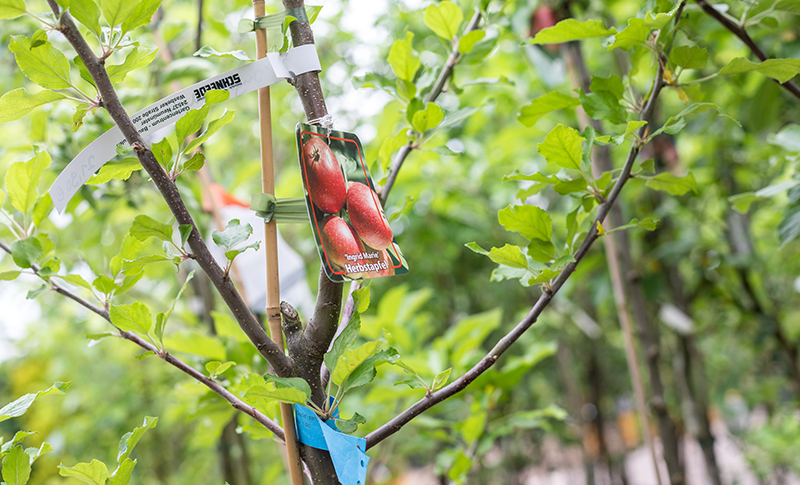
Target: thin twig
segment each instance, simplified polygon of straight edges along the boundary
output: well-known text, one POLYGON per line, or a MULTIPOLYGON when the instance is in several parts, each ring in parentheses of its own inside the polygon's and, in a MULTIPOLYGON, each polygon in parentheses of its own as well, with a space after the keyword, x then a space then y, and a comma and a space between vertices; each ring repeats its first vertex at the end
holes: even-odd
MULTIPOLYGON (((767 55, 755 42, 749 35, 744 27, 733 22, 705 0, 694 0, 704 12, 719 22, 724 27, 739 38, 762 62, 770 59, 767 55)), ((780 83, 777 79, 772 79, 778 84, 800 100, 800 88, 790 80, 785 83, 780 83)))
MULTIPOLYGON (((276 435, 280 440, 284 440, 284 434, 282 428, 259 411, 246 403, 231 393, 220 384, 174 356, 162 351, 152 344, 143 339, 134 333, 122 331, 117 328, 120 337, 124 338, 138 345, 147 351, 153 352, 156 356, 200 382, 226 400, 236 409, 252 417, 276 435)), ((78 303, 82 306, 93 312, 112 324, 108 310, 93 304, 56 282, 52 278, 45 279, 56 292, 78 303)), ((11 247, 4 242, 0 240, 0 249, 11 255, 11 247)), ((38 277, 41 269, 38 265, 32 265, 31 269, 38 277)))
MULTIPOLYGON (((462 57, 462 55, 458 50, 458 41, 453 46, 452 50, 433 88, 426 98, 426 103, 434 102, 442 92, 446 84, 452 76, 455 67, 462 57)), ((399 171, 406 159, 416 146, 411 141, 400 149, 391 166, 389 174, 385 183, 381 189, 380 194, 381 203, 385 206, 390 192, 396 180, 399 171)), ((464 32, 466 34, 476 29, 480 23, 481 15, 480 10, 477 10, 471 19, 464 32)))

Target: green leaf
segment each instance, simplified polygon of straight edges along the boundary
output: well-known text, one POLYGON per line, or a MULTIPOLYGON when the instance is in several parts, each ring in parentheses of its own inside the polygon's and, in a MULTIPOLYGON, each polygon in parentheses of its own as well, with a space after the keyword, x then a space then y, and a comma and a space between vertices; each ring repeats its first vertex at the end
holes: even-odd
POLYGON ((179 230, 181 239, 181 247, 183 247, 187 242, 190 236, 194 226, 190 224, 183 224, 179 226, 179 230))
POLYGON ((589 117, 598 120, 606 120, 614 124, 621 124, 626 122, 627 117, 625 109, 619 102, 619 98, 609 91, 599 91, 601 92, 586 94, 582 92, 579 95, 581 104, 589 117))
POLYGON ((336 370, 336 366, 341 356, 352 347, 358 336, 361 326, 361 321, 358 313, 354 313, 347 325, 340 335, 334 341, 330 351, 325 354, 324 361, 331 374, 336 370))
POLYGON ((342 433, 351 434, 356 432, 359 424, 363 424, 367 423, 366 418, 355 412, 353 417, 347 420, 343 419, 336 419, 336 426, 342 433))
POLYGON ((0 272, 0 281, 11 281, 17 278, 21 273, 20 271, 12 270, 13 271, 0 272))
POLYGON ((628 229, 634 227, 638 227, 644 229, 648 231, 652 231, 656 229, 660 220, 651 218, 646 218, 640 221, 634 217, 629 223, 612 229, 607 231, 606 234, 611 233, 628 229))
POLYGON ((0 19, 10 19, 18 17, 26 13, 26 8, 24 0, 0 0, 0 19))
POLYGON ((134 468, 137 462, 127 457, 118 467, 109 479, 108 485, 128 485, 134 468))
POLYGON ((117 288, 117 286, 113 279, 112 279, 106 275, 101 275, 93 281, 92 286, 105 295, 108 295, 114 292, 117 288))
POLYGON ((172 224, 161 224, 150 217, 142 214, 135 218, 129 233, 140 241, 145 242, 151 237, 155 237, 160 240, 168 242, 172 242, 173 228, 172 224))
POLYGON ((145 416, 142 427, 136 427, 134 430, 123 435, 119 443, 117 462, 121 465, 129 456, 133 449, 138 443, 147 431, 156 427, 158 421, 158 417, 145 416))
POLYGON ((412 126, 420 133, 424 133, 438 126, 444 118, 444 113, 441 107, 440 107, 434 103, 427 103, 426 109, 417 111, 413 116, 412 126))
POLYGON ((151 255, 138 258, 134 260, 123 260, 121 267, 123 274, 127 276, 133 276, 137 275, 143 271, 144 267, 148 264, 156 262, 168 261, 169 259, 165 257, 157 255, 151 255))
POLYGON ((208 123, 206 130, 199 136, 193 140, 186 146, 185 151, 190 152, 208 140, 212 136, 218 132, 222 127, 233 121, 235 111, 231 111, 225 110, 220 117, 208 123))
POLYGON ((101 167, 98 173, 92 176, 86 183, 88 185, 97 185, 106 183, 112 180, 128 180, 134 171, 141 170, 143 167, 137 158, 124 158, 120 160, 108 162, 101 167))
POLYGON ((3 458, 2 469, 2 476, 7 485, 26 485, 30 477, 31 471, 30 459, 28 455, 22 447, 16 446, 3 458))
POLYGON ((136 302, 129 305, 112 305, 110 309, 110 318, 113 325, 123 331, 131 331, 144 335, 148 334, 152 325, 152 317, 149 308, 140 302, 136 302))
POLYGON ((74 18, 90 30, 93 35, 99 39, 102 39, 102 30, 99 22, 100 10, 94 0, 70 0, 69 12, 74 18))
POLYGON ((670 54, 670 60, 673 64, 681 67, 685 69, 703 69, 707 63, 708 57, 707 49, 696 46, 680 46, 673 49, 670 54))
POLYGON ((70 477, 75 478, 85 483, 92 485, 105 485, 109 477, 109 473, 106 465, 98 460, 94 459, 91 463, 79 463, 73 467, 66 467, 62 464, 58 465, 60 475, 64 477, 70 477))
POLYGON ((571 193, 580 192, 585 191, 588 185, 586 180, 582 178, 580 179, 561 181, 554 185, 554 190, 560 195, 567 195, 571 193))
MULTIPOLYGON (((33 222, 36 227, 40 226, 44 220, 48 217, 54 207, 51 196, 47 193, 39 197, 34 205, 33 212, 33 222)), ((0 205, 2 202, 2 197, 0 197, 0 205)))
POLYGON ((134 2, 126 0, 101 0, 101 7, 102 13, 109 26, 113 28, 127 21, 131 17, 139 2, 134 2))
POLYGON ((32 81, 47 89, 65 89, 71 87, 69 62, 62 52, 55 48, 49 41, 38 47, 32 47, 30 39, 24 36, 13 36, 9 48, 14 54, 21 71, 32 81))
POLYGON ((662 29, 674 16, 678 9, 678 6, 675 6, 671 11, 663 13, 657 13, 654 18, 652 12, 648 12, 645 19, 645 24, 649 27, 655 29, 662 29))
POLYGON ((92 289, 92 285, 87 282, 82 276, 76 274, 62 275, 57 276, 62 279, 68 283, 72 285, 84 288, 90 290, 92 289))
POLYGON ((732 117, 714 103, 692 103, 679 113, 668 119, 665 125, 649 135, 647 141, 652 140, 654 137, 663 132, 674 135, 681 131, 687 124, 685 117, 689 115, 715 109, 718 115, 725 116, 732 120, 739 126, 742 124, 732 117))
POLYGON ((41 243, 36 237, 30 237, 23 240, 17 240, 11 243, 12 257, 16 265, 26 269, 31 267, 43 255, 43 248, 41 243))
POLYGON ((230 220, 223 232, 215 231, 212 232, 212 238, 215 244, 229 252, 235 246, 245 241, 249 238, 253 231, 252 226, 246 223, 243 226, 238 219, 230 220))
POLYGON ((165 138, 160 141, 152 144, 151 150, 161 166, 167 168, 172 159, 173 153, 173 149, 171 144, 168 139, 169 138, 165 138))
POLYGON ((39 457, 53 450, 52 445, 44 441, 39 448, 34 448, 32 447, 25 450, 26 454, 29 456, 30 462, 32 465, 39 457))
POLYGON ((29 393, 10 403, 0 409, 0 422, 4 421, 8 419, 24 415, 30 406, 37 398, 55 394, 59 394, 63 395, 65 390, 69 388, 70 382, 55 382, 53 386, 43 391, 36 393, 29 393))
POLYGON ((36 107, 65 98, 65 95, 52 91, 44 91, 31 95, 23 88, 18 88, 4 94, 0 99, 0 124, 18 120, 25 116, 36 107))
POLYGON ((476 253, 483 255, 488 256, 489 252, 478 245, 478 244, 474 242, 470 242, 465 244, 465 248, 466 247, 476 253))
POLYGON ((122 32, 124 33, 129 32, 139 27, 148 25, 161 4, 161 0, 139 0, 132 3, 136 6, 127 18, 122 24, 122 32))
POLYGON ((682 195, 689 191, 697 192, 696 182, 691 172, 683 177, 678 177, 668 172, 663 172, 647 180, 645 185, 653 189, 666 192, 672 195, 682 195))
POLYGON ((533 100, 530 105, 522 107, 520 114, 517 119, 526 126, 531 127, 545 114, 562 109, 573 108, 581 104, 579 99, 574 97, 565 95, 555 91, 551 91, 533 100))
POLYGON ((392 154, 410 141, 407 129, 403 129, 394 137, 385 139, 382 143, 380 147, 378 156, 381 166, 384 170, 388 168, 392 160, 391 158, 392 154))
POLYGON ((594 92, 607 91, 614 95, 614 98, 621 99, 624 93, 624 85, 621 79, 614 74, 610 74, 607 78, 596 76, 592 76, 590 87, 590 91, 594 92))
POLYGON ((488 255, 491 260, 496 263, 514 268, 526 269, 528 267, 527 260, 520 247, 518 246, 507 244, 501 248, 493 248, 490 250, 488 255))
POLYGON ((538 273, 537 273, 527 281, 529 285, 546 283, 556 277, 561 272, 549 269, 545 269, 538 273))
POLYGON ((463 19, 463 14, 460 8, 452 2, 448 1, 442 1, 439 5, 433 4, 429 5, 425 10, 423 14, 423 20, 425 24, 439 36, 447 40, 453 40, 463 19))
POLYGON ((594 37, 602 37, 615 34, 616 30, 614 28, 606 29, 601 20, 587 20, 582 22, 574 19, 566 19, 557 23, 555 26, 543 29, 532 39, 531 44, 554 44, 594 37))
POLYGON ((225 58, 229 58, 238 60, 243 61, 252 61, 249 57, 244 51, 240 50, 225 52, 219 52, 212 47, 208 46, 204 46, 192 55, 204 58, 213 57, 225 58))
POLYGON ((50 166, 51 160, 50 155, 44 151, 40 151, 32 158, 26 162, 17 162, 10 165, 4 180, 7 195, 12 206, 23 214, 27 214, 29 210, 33 207, 37 199, 37 188, 42 175, 46 169, 50 166))
POLYGON ((645 25, 645 20, 638 18, 631 18, 628 22, 628 26, 624 29, 616 34, 614 38, 614 42, 609 46, 609 51, 618 48, 625 50, 627 50, 636 45, 643 44, 647 40, 650 29, 649 27, 645 25))
POLYGON ((626 131, 622 134, 614 137, 606 135, 604 136, 598 136, 595 140, 601 143, 613 143, 616 145, 621 145, 625 138, 630 136, 648 123, 645 121, 630 121, 627 125, 626 131))
POLYGON ((449 379, 452 369, 452 367, 437 374, 434 378, 431 388, 432 391, 435 391, 442 387, 444 387, 449 379))
POLYGON ((544 241, 537 239, 533 239, 529 245, 527 251, 528 255, 535 261, 542 263, 548 263, 555 258, 555 246, 549 241, 544 241))
POLYGON ((134 70, 148 65, 155 59, 158 49, 148 49, 139 47, 135 47, 128 54, 123 64, 107 66, 106 68, 109 78, 114 84, 123 82, 127 74, 134 70))
POLYGON ((421 64, 419 59, 413 50, 412 41, 414 34, 410 32, 406 32, 406 36, 404 40, 399 40, 394 42, 391 48, 387 59, 396 75, 402 80, 412 82, 421 64))
POLYGON ((223 363, 218 361, 214 361, 206 363, 205 367, 211 378, 223 373, 231 367, 237 364, 236 362, 230 361, 223 363))
POLYGON ((371 298, 370 287, 366 286, 353 291, 354 304, 357 312, 364 313, 369 307, 371 298))
POLYGON ((550 163, 554 164, 567 169, 580 170, 583 157, 583 151, 580 143, 585 140, 575 129, 559 124, 552 130, 547 135, 544 142, 537 145, 539 153, 550 163))
POLYGON ((760 63, 754 63, 744 58, 739 57, 731 60, 719 73, 721 75, 734 74, 755 71, 784 83, 790 80, 800 72, 800 59, 769 59, 760 63))
POLYGON ((538 239, 545 241, 549 241, 552 234, 552 224, 550 216, 543 210, 538 207, 530 205, 514 206, 511 205, 498 212, 498 219, 501 225, 503 225, 507 231, 517 232, 529 240, 538 239))
POLYGON ((469 32, 463 36, 459 39, 458 50, 460 53, 464 54, 468 53, 472 51, 476 43, 483 39, 487 33, 482 30, 474 30, 469 32))
POLYGON ((311 393, 310 387, 307 382, 300 378, 280 378, 267 374, 265 384, 251 387, 244 395, 245 401, 254 403, 258 409, 263 402, 277 401, 304 405, 308 399, 311 393))
POLYGON ((204 166, 205 162, 205 156, 202 152, 198 151, 187 161, 185 163, 183 169, 185 171, 195 171, 199 170, 204 166))
POLYGON ((384 362, 395 363, 399 357, 399 353, 393 348, 388 348, 375 353, 354 369, 341 385, 342 393, 346 393, 348 390, 362 386, 370 383, 377 376, 376 366, 384 362))
POLYGON ((170 335, 164 339, 164 346, 173 351, 184 352, 205 357, 212 360, 222 361, 226 361, 226 350, 222 343, 217 339, 192 331, 183 331, 170 335))
POLYGON ((205 104, 199 108, 190 110, 177 121, 175 133, 179 146, 189 136, 195 133, 201 129, 204 121, 207 116, 209 111, 212 106, 230 98, 230 92, 223 90, 210 90, 205 93, 205 104))
POLYGON ((354 370, 375 353, 380 342, 378 341, 371 341, 355 349, 345 352, 338 360, 336 364, 335 369, 331 374, 331 378, 335 384, 341 386, 345 379, 347 379, 354 370))

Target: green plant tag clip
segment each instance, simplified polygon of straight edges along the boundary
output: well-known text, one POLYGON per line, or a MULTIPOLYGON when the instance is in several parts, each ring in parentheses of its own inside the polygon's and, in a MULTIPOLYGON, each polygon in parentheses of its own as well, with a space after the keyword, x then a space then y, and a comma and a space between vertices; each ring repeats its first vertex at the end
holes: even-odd
POLYGON ((256 212, 257 216, 262 218, 265 222, 269 222, 273 220, 279 223, 301 223, 309 221, 305 198, 301 197, 278 199, 272 194, 254 194, 251 199, 250 209, 256 212))

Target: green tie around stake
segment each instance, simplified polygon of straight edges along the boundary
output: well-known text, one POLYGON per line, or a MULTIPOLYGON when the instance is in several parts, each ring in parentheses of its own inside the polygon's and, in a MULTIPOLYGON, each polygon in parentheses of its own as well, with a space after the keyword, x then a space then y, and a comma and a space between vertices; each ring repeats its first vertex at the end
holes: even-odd
POLYGON ((284 21, 288 18, 292 19, 289 23, 296 21, 307 22, 313 22, 321 9, 319 6, 308 6, 308 14, 305 8, 296 8, 253 19, 241 19, 237 27, 238 33, 246 33, 254 31, 258 29, 266 29, 268 30, 285 28, 284 21))
POLYGON ((257 216, 262 218, 267 223, 273 220, 277 223, 301 223, 309 221, 305 199, 304 197, 297 197, 281 199, 277 199, 274 195, 261 193, 263 194, 254 194, 251 199, 250 209, 256 212, 257 216))

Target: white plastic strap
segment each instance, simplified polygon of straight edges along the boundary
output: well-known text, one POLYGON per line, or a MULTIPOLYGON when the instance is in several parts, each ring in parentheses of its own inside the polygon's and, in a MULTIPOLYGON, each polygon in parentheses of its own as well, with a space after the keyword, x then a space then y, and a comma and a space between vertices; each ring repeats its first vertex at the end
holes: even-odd
MULTIPOLYGON (((314 45, 304 45, 293 48, 282 54, 270 54, 268 57, 207 79, 177 92, 135 113, 131 118, 137 130, 143 134, 151 133, 173 124, 185 113, 201 106, 205 103, 204 94, 207 90, 222 89, 229 91, 231 98, 274 84, 286 78, 291 78, 302 73, 321 70, 319 59, 314 45)), ((86 181, 108 161, 116 155, 116 146, 121 145, 126 146, 127 142, 118 127, 113 127, 90 144, 73 159, 56 179, 49 191, 57 212, 62 213, 69 201, 86 181)))

